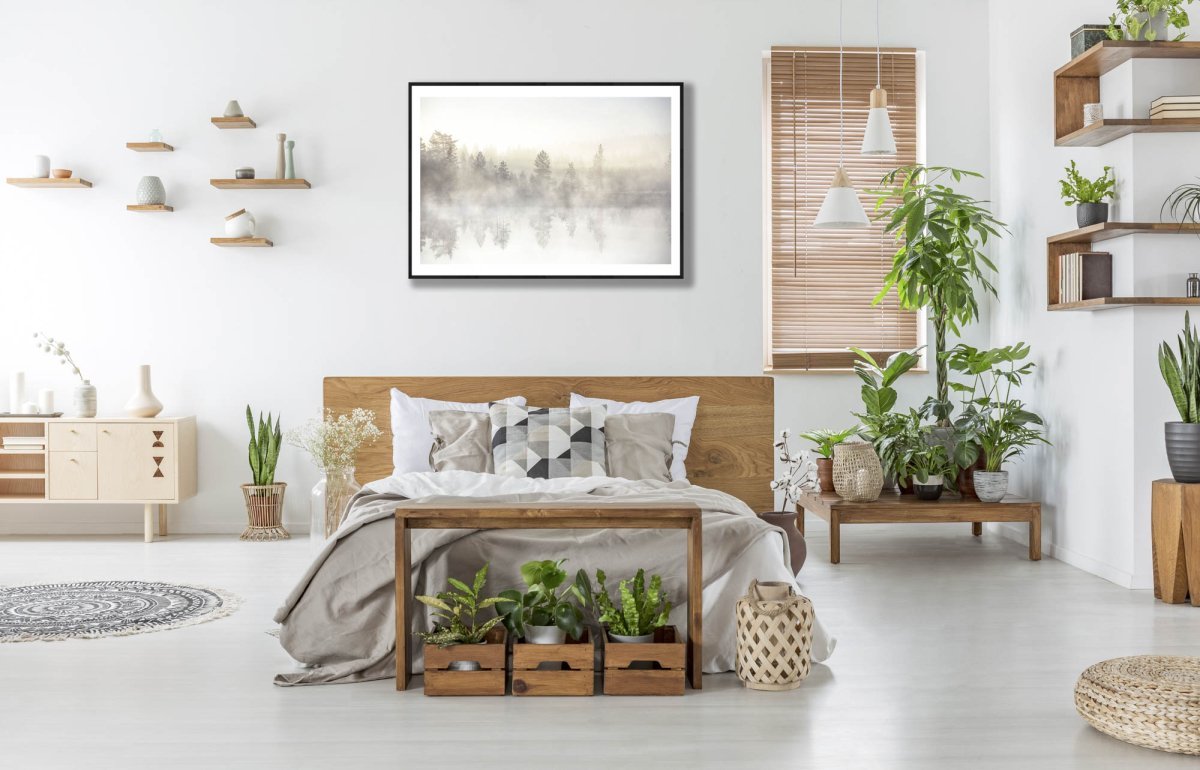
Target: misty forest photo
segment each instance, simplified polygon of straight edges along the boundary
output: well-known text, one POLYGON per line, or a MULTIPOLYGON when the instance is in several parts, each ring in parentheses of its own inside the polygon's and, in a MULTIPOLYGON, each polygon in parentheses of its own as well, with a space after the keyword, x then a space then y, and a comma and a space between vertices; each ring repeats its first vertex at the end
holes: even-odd
POLYGON ((410 276, 642 276, 681 277, 681 85, 644 85, 411 84, 410 276))

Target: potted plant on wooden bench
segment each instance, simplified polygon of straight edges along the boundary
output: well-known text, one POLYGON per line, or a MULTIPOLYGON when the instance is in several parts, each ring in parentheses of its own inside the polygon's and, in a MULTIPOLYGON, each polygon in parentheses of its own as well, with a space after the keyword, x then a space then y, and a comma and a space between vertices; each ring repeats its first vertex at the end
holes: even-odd
POLYGON ((819 429, 800 434, 800 437, 814 443, 818 457, 816 461, 819 489, 823 492, 833 492, 833 459, 834 447, 858 432, 859 426, 854 427, 839 431, 828 429, 819 429))
POLYGON ((506 634, 501 615, 481 621, 478 617, 480 611, 495 606, 499 601, 499 597, 481 598, 489 567, 486 563, 475 575, 471 586, 453 577, 447 580, 454 590, 443 591, 433 596, 423 595, 414 596, 417 600, 434 609, 432 614, 436 621, 433 630, 418 634, 425 643, 425 694, 430 695, 501 695, 505 693, 506 634), (484 676, 461 676, 477 672, 484 676))
POLYGON ((904 474, 904 462, 896 455, 894 442, 887 440, 902 431, 905 423, 904 415, 892 411, 898 399, 897 391, 892 387, 899 378, 919 363, 924 345, 908 351, 895 352, 881 367, 867 351, 857 348, 850 348, 860 358, 854 362, 854 371, 863 382, 860 392, 865 412, 853 414, 861 423, 859 435, 871 443, 879 457, 885 477, 884 490, 892 490, 904 474))

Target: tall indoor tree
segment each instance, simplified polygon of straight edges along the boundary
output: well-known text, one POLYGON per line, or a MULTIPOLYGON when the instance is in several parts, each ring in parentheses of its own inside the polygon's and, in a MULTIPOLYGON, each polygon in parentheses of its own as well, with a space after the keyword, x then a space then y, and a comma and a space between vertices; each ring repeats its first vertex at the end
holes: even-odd
POLYGON ((949 425, 950 403, 947 362, 945 356, 947 330, 960 334, 963 326, 979 319, 979 306, 976 290, 997 295, 988 273, 997 270, 985 253, 989 237, 999 237, 1006 224, 994 218, 981 202, 950 187, 948 181, 961 182, 965 177, 982 178, 978 173, 947 167, 929 167, 919 164, 897 168, 883 177, 876 205, 878 216, 900 244, 875 303, 879 303, 895 288, 902 307, 913 310, 927 308, 934 331, 933 351, 936 373, 936 395, 932 410, 940 425, 949 425))

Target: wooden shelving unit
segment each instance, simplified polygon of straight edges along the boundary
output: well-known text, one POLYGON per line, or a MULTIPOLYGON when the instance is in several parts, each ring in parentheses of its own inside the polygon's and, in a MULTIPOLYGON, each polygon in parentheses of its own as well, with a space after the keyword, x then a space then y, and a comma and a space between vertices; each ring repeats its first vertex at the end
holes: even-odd
MULTIPOLYGON (((1137 223, 1108 222, 1050 236, 1047 240, 1048 244, 1070 243, 1076 245, 1089 245, 1093 243, 1125 236, 1139 234, 1200 234, 1200 225, 1194 224, 1162 223, 1137 223)), ((1072 248, 1059 253, 1068 253, 1072 251, 1085 251, 1090 249, 1072 248)))
POLYGON ((305 179, 211 179, 210 182, 213 187, 220 189, 284 189, 288 190, 305 189, 311 189, 311 184, 305 179))
POLYGON ((1104 298, 1084 300, 1079 302, 1051 304, 1047 306, 1049 311, 1083 311, 1114 309, 1127 307, 1152 306, 1195 306, 1200 305, 1200 299, 1196 298, 1174 297, 1108 297, 1104 298))
POLYGON ((1200 119, 1190 118, 1168 118, 1166 119, 1105 119, 1079 129, 1056 139, 1055 146, 1086 147, 1100 146, 1121 137, 1134 133, 1171 133, 1200 131, 1200 119))
POLYGON ((137 152, 173 152, 175 148, 171 145, 164 142, 126 142, 126 148, 137 152))
MULTIPOLYGON (((33 449, 0 449, 0 501, 11 502, 27 500, 32 501, 45 501, 46 495, 47 453, 45 447, 33 449)), ((46 437, 45 419, 32 416, 28 418, 10 417, 0 419, 0 441, 6 436, 46 437)))
POLYGON ((1156 126, 1167 121, 1131 120, 1107 120, 1097 126, 1083 127, 1083 104, 1100 102, 1100 76, 1131 59, 1145 58, 1164 59, 1200 59, 1200 42, 1150 42, 1102 41, 1054 72, 1055 114, 1055 144, 1061 146, 1097 146, 1129 133, 1142 132, 1200 130, 1200 120, 1193 127, 1186 127, 1181 119, 1174 119, 1170 128, 1156 126), (1144 126, 1144 122, 1157 125, 1144 126))
POLYGON ((223 238, 215 237, 210 239, 211 244, 223 247, 273 247, 273 242, 265 237, 241 238, 223 238))
POLYGON ((172 206, 161 204, 146 204, 142 205, 127 205, 127 210, 134 212, 173 212, 174 210, 172 206))
POLYGON ((240 116, 236 117, 215 117, 211 118, 211 123, 220 129, 252 129, 256 128, 255 122, 250 118, 246 116, 240 116))
POLYGON ((23 188, 34 189, 87 189, 93 186, 91 182, 77 177, 72 177, 67 179, 47 178, 7 178, 6 182, 11 185, 23 188))

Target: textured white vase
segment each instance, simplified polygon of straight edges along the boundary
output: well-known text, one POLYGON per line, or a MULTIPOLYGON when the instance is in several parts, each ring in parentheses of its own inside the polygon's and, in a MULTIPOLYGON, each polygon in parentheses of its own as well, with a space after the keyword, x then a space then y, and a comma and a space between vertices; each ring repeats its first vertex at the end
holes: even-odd
POLYGON ((160 178, 156 176, 143 176, 138 184, 136 192, 137 205, 158 205, 165 204, 166 194, 165 188, 160 178))
POLYGON ((139 382, 137 390, 125 405, 124 410, 128 416, 146 418, 157 416, 163 410, 163 405, 154 395, 151 388, 151 370, 149 365, 140 365, 139 370, 139 382))
POLYGON ((990 472, 975 470, 973 475, 975 492, 981 501, 988 502, 1000 502, 1007 493, 1008 481, 1008 471, 990 472))
POLYGON ((248 238, 254 236, 256 225, 256 221, 253 215, 249 212, 245 210, 241 210, 227 217, 225 221, 225 228, 226 236, 232 238, 248 238))
POLYGON ((86 418, 92 418, 96 416, 97 410, 97 390, 87 379, 73 390, 73 408, 75 417, 86 418))
POLYGON ((48 156, 42 155, 35 155, 33 158, 33 164, 31 178, 49 178, 50 174, 50 160, 48 156))

